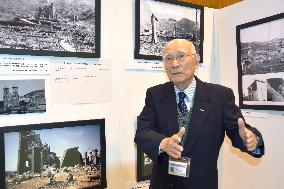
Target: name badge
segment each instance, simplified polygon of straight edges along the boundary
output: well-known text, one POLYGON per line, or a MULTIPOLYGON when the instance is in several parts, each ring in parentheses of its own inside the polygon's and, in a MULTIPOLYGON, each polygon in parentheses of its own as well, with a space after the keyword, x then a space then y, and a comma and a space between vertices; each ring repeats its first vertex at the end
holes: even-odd
POLYGON ((169 174, 184 177, 189 178, 190 166, 190 164, 191 158, 187 157, 183 157, 178 159, 175 159, 170 157, 169 159, 169 163, 168 172, 169 174))

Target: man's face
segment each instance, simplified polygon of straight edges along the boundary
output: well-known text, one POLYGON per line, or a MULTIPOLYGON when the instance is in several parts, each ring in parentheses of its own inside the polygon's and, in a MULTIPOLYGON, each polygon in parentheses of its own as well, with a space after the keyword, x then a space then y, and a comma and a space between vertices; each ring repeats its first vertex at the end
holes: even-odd
POLYGON ((163 55, 164 66, 168 77, 170 81, 172 81, 174 84, 184 86, 188 86, 191 82, 194 76, 194 74, 196 67, 195 54, 192 49, 192 46, 188 44, 188 42, 181 41, 177 41, 177 42, 170 43, 165 47, 163 55))

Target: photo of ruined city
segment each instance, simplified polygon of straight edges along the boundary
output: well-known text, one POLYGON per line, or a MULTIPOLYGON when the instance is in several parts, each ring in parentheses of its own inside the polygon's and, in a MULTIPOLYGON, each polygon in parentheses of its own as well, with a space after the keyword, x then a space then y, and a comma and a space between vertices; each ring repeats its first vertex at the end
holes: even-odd
POLYGON ((100 56, 100 0, 15 0, 0 0, 0 53, 9 54, 23 54, 36 55, 59 56, 88 57, 93 57, 95 58, 100 56))
POLYGON ((46 108, 45 87, 45 79, 26 79, 24 80, 0 80, 0 115, 18 114, 33 113, 42 113, 46 112, 46 108))
POLYGON ((284 13, 269 17, 259 20, 237 26, 237 39, 238 59, 239 81, 240 106, 244 108, 263 109, 284 110, 284 13))
POLYGON ((0 129, 3 137, 4 145, 2 153, 4 157, 0 162, 4 164, 1 167, 5 168, 5 174, 2 179, 6 189, 69 189, 106 188, 105 157, 105 134, 104 119, 92 120, 77 121, 31 125, 27 125, 8 127, 0 129))
POLYGON ((181 38, 189 40, 193 42, 200 57, 201 63, 203 60, 203 39, 204 17, 204 11, 203 7, 195 5, 191 5, 180 2, 174 1, 169 1, 139 0, 135 0, 136 8, 135 13, 136 18, 135 25, 136 23, 135 40, 135 52, 134 56, 136 59, 157 60, 162 60, 162 51, 165 44, 171 40, 178 38, 181 38))

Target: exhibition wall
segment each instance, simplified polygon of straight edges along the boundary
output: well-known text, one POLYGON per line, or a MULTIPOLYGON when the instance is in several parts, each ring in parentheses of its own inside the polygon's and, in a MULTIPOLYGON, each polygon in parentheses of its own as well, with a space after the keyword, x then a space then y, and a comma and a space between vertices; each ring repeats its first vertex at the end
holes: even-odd
MULTIPOLYGON (((112 189, 122 188, 123 189, 136 182, 136 148, 133 139, 136 127, 136 118, 143 108, 147 88, 167 81, 167 78, 164 71, 134 70, 125 69, 125 64, 134 63, 133 55, 134 53, 134 41, 135 21, 134 17, 135 13, 133 0, 115 1, 107 0, 102 2, 102 57, 112 60, 113 94, 112 106, 113 104, 112 116, 107 117, 113 121, 107 130, 107 153, 107 171, 108 187, 112 189)), ((198 76, 205 81, 210 81, 210 75, 212 40, 213 16, 213 9, 206 9, 205 14, 205 30, 204 41, 204 65, 198 70, 198 76)))
MULTIPOLYGON (((219 162, 219 188, 224 189, 235 189, 239 188, 246 189, 251 189, 282 188, 284 185, 284 178, 283 173, 284 167, 282 161, 284 157, 284 153, 281 149, 282 140, 284 133, 283 123, 284 117, 283 111, 253 110, 243 110, 243 113, 248 123, 258 128, 262 134, 265 142, 265 155, 260 159, 255 159, 234 149, 228 139, 225 140, 219 162)), ((220 84, 231 87, 234 91, 236 98, 236 102, 238 102, 238 82, 237 59, 236 32, 236 26, 242 24, 257 20, 284 12, 283 0, 262 1, 252 0, 247 0, 214 12, 215 40, 216 64, 218 71, 216 78, 220 84)), ((255 35, 259 35, 256 31, 255 35)))
MULTIPOLYGON (((136 147, 134 143, 134 137, 136 126, 136 119, 143 107, 147 88, 167 81, 167 78, 164 71, 159 70, 129 69, 127 65, 135 63, 134 57, 135 5, 135 0, 129 0, 117 1, 109 0, 103 0, 101 3, 101 58, 93 61, 100 60, 110 65, 108 68, 111 74, 109 80, 101 81, 101 86, 89 86, 88 91, 96 96, 111 96, 102 101, 87 103, 61 103, 59 102, 55 103, 51 99, 53 95, 50 88, 51 79, 52 75, 47 74, 35 76, 40 79, 45 79, 45 83, 46 113, 18 114, 1 115, 0 127, 33 124, 95 119, 105 119, 106 149, 106 170, 107 188, 112 189, 123 189, 128 188, 129 184, 136 182, 136 147), (101 91, 109 87, 111 94, 107 94, 101 91)), ((210 68, 212 60, 212 50, 213 9, 205 9, 205 16, 204 57, 204 62, 198 71, 198 76, 205 81, 210 81, 210 68)), ((28 75, 7 74, 1 75, 1 79, 24 79, 34 78, 34 75, 28 75)), ((70 91, 60 91, 64 101, 72 95, 70 91)), ((38 57, 34 57, 39 63, 43 59, 48 59, 51 57, 38 57)), ((52 57, 52 61, 65 60, 65 58, 60 58, 52 57)), ((76 58, 69 58, 67 60, 76 60, 76 58)), ((76 90, 74 92, 81 92, 76 90)))
MULTIPOLYGON (((112 0, 102 0, 101 5, 101 60, 109 64, 110 79, 102 83, 101 87, 109 85, 111 94, 106 94, 101 92, 103 88, 91 88, 87 89, 99 96, 110 96, 105 102, 67 104, 51 103, 50 75, 37 76, 41 79, 45 79, 46 101, 46 113, 38 114, 19 114, 1 115, 0 127, 9 126, 69 121, 105 118, 106 150, 106 169, 107 189, 128 189, 130 185, 136 182, 136 147, 133 141, 136 127, 136 118, 143 108, 146 90, 147 88, 167 81, 164 70, 146 70, 138 67, 129 69, 129 64, 136 63, 134 59, 135 7, 135 0, 116 1, 112 0)), ((203 61, 197 72, 197 76, 204 81, 218 83, 232 88, 238 100, 236 33, 235 27, 240 24, 283 12, 283 0, 272 0, 268 2, 260 2, 256 0, 247 0, 220 10, 205 8, 204 25, 203 61)), ((244 112, 247 122, 256 127, 262 132, 266 147, 266 155, 261 159, 254 159, 232 148, 229 140, 226 139, 221 151, 218 163, 219 171, 219 189, 251 189, 282 188, 284 180, 282 170, 284 170, 282 161, 284 154, 281 150, 281 137, 284 133, 284 128, 282 128, 283 112, 246 110, 244 112)), ((0 79, 11 79, 24 78, 13 74, 8 75, 0 75, 0 79)), ((35 76, 25 75, 26 80, 35 76)), ((46 57, 34 57, 40 61, 46 57)), ((69 96, 67 92, 61 95, 69 96)))

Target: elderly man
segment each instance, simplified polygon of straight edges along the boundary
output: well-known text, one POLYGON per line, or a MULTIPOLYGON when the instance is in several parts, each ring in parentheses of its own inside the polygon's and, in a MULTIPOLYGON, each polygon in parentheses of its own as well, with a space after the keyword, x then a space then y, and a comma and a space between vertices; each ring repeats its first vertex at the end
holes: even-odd
POLYGON ((264 153, 264 145, 262 137, 258 130, 245 123, 240 110, 235 104, 235 99, 231 89, 218 85, 203 82, 194 75, 195 71, 198 67, 199 57, 192 42, 182 39, 176 39, 169 42, 165 47, 163 53, 163 59, 165 70, 170 81, 160 85, 149 88, 146 93, 145 105, 141 113, 138 118, 135 141, 154 162, 150 187, 152 189, 218 189, 218 179, 217 162, 220 148, 224 140, 225 133, 231 139, 233 146, 255 157, 261 157, 264 153))

